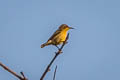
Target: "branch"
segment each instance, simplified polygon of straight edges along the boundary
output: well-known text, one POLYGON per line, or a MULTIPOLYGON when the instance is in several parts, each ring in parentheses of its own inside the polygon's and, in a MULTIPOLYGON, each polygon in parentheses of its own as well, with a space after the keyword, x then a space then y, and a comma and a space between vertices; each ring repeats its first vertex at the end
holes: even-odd
POLYGON ((57 68, 57 64, 54 72, 53 80, 55 80, 57 68))
POLYGON ((27 79, 24 75, 22 71, 21 74, 22 76, 19 75, 15 72, 10 69, 6 66, 0 62, 0 66, 5 69, 5 70, 9 72, 20 80, 27 80, 27 79))
POLYGON ((47 73, 50 69, 51 66, 60 53, 62 53, 62 50, 65 45, 66 44, 69 37, 69 32, 68 34, 65 41, 63 43, 61 47, 60 46, 60 50, 59 48, 55 55, 51 61, 42 75, 40 79, 41 80, 43 80, 47 73))

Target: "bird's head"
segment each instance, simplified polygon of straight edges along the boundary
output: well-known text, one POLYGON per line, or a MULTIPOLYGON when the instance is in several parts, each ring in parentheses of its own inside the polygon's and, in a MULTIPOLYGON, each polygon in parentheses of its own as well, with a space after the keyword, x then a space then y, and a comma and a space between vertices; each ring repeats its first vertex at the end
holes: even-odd
POLYGON ((63 24, 61 26, 60 24, 59 30, 64 30, 68 31, 70 29, 74 29, 74 28, 67 26, 69 25, 63 24))

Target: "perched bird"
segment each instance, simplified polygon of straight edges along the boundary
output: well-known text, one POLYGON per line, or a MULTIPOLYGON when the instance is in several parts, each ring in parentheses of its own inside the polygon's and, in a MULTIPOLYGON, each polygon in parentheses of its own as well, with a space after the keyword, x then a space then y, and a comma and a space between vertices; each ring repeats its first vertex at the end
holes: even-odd
POLYGON ((70 29, 74 29, 74 28, 67 26, 69 25, 63 24, 61 25, 60 26, 48 40, 47 42, 41 45, 41 49, 42 48, 49 45, 53 45, 57 47, 58 49, 58 46, 56 46, 64 42, 66 38, 68 30, 70 29))

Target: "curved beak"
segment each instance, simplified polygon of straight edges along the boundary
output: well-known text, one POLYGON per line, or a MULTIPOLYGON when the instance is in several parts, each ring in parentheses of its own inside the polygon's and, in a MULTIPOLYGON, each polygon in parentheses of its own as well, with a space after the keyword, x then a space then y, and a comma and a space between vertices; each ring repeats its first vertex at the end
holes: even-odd
POLYGON ((75 28, 69 27, 69 29, 73 29, 75 28))

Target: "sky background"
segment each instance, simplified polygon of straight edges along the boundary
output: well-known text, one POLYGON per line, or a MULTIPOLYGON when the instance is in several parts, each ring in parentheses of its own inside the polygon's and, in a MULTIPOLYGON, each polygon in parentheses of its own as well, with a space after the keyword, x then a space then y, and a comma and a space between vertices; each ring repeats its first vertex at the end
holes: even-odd
MULTIPOLYGON (((46 41, 61 24, 67 24, 75 29, 69 31, 70 35, 68 42, 68 44, 64 47, 63 52, 56 60, 52 67, 50 72, 46 75, 45 80, 52 80, 53 75, 56 64, 58 67, 57 69, 56 80, 120 80, 120 0, 0 0, 0 62, 1 62, 13 70, 18 73, 22 70, 26 76, 30 80, 39 80, 46 67, 55 54, 54 52, 57 51, 56 47, 50 46, 44 48, 40 48, 40 45, 46 41)), ((0 67, 0 80, 16 80, 17 78, 12 75, 0 67)))

